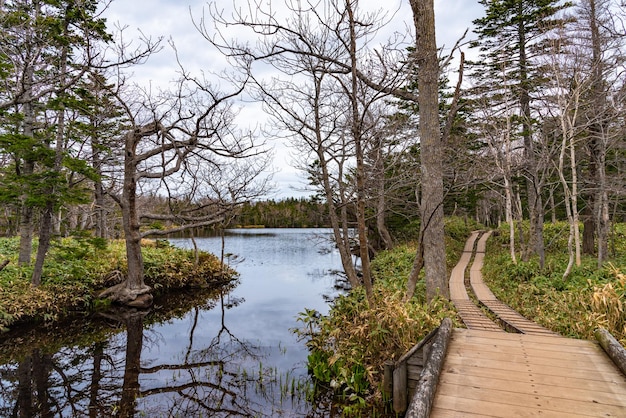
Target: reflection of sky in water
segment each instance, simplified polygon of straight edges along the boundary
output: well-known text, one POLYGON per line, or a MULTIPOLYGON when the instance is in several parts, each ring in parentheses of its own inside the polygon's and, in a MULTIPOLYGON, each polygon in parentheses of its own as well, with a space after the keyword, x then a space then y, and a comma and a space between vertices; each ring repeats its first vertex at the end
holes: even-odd
MULTIPOLYGON (((306 375, 306 357, 308 353, 303 342, 299 342, 290 329, 303 325, 296 321, 298 313, 307 308, 327 312, 328 307, 322 296, 337 294, 333 288, 334 278, 328 271, 341 269, 339 256, 328 240, 319 240, 322 232, 328 237, 328 230, 292 230, 288 229, 266 230, 243 230, 226 236, 225 253, 236 255, 233 266, 240 274, 240 284, 224 300, 244 300, 225 310, 224 325, 230 333, 224 332, 214 355, 223 359, 225 354, 239 370, 245 370, 248 375, 260 372, 259 368, 275 370, 279 374, 295 377, 306 375), (259 357, 242 356, 242 344, 254 347, 252 353, 259 357)), ((146 367, 152 363, 183 362, 189 347, 189 333, 192 328, 195 314, 192 310, 184 318, 153 327, 143 335, 158 335, 156 344, 145 344, 142 356, 142 366, 146 367)), ((199 312, 190 352, 190 358, 201 357, 205 360, 212 357, 212 350, 208 350, 222 326, 222 313, 219 303, 217 307, 199 312)), ((198 248, 220 254, 221 238, 195 238, 198 248)), ((171 373, 159 373, 158 377, 153 374, 145 377, 151 382, 142 380, 142 387, 155 384, 154 379, 163 380, 160 384, 171 381, 173 377, 171 373)), ((183 247, 191 247, 191 240, 173 239, 171 243, 183 247)), ((255 397, 255 403, 270 404, 276 400, 264 399, 265 394, 255 397)), ((183 380, 201 378, 197 376, 178 376, 183 380)), ((195 373, 210 373, 210 367, 195 373)), ((145 398, 146 408, 151 402, 145 398)))
MULTIPOLYGON (((290 330, 302 324, 296 321, 298 313, 307 308, 327 312, 328 307, 322 295, 334 294, 334 276, 325 273, 332 269, 341 269, 339 254, 334 251, 319 251, 333 246, 327 239, 324 243, 319 236, 329 237, 328 230, 312 230, 282 229, 260 229, 256 230, 241 230, 225 237, 225 252, 237 255, 239 262, 234 263, 234 268, 241 274, 241 282, 229 296, 244 299, 243 303, 226 310, 225 325, 237 338, 258 345, 278 349, 279 343, 289 353, 293 350, 300 351, 304 349, 290 330)), ((221 311, 218 307, 209 311, 202 311, 195 334, 198 347, 202 347, 202 341, 213 336, 221 326, 221 311)), ((159 326, 158 332, 173 344, 180 344, 180 339, 186 336, 194 314, 190 312, 182 322, 189 322, 184 332, 179 324, 159 326)), ((221 238, 195 238, 198 248, 220 254, 221 238)), ((191 247, 191 240, 173 239, 171 243, 184 247, 191 247)))

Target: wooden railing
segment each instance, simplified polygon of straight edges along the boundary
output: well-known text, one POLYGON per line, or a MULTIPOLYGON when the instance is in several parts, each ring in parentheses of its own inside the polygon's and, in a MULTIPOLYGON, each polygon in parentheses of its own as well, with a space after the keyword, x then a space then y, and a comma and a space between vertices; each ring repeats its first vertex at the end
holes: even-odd
POLYGON ((395 362, 389 361, 385 363, 383 386, 386 394, 392 398, 393 411, 398 414, 403 414, 407 417, 427 417, 431 409, 441 369, 446 353, 452 330, 452 323, 449 318, 445 318, 439 327, 432 331, 399 359, 395 362))
POLYGON ((616 339, 616 338, 605 329, 600 328, 595 331, 595 337, 609 357, 626 377, 626 350, 616 339))

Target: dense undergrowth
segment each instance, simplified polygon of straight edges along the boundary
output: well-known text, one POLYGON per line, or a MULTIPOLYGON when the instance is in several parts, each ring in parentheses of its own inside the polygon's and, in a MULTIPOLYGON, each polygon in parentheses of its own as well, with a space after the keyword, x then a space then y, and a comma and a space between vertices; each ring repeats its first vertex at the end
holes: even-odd
MULTIPOLYGON (((9 264, 0 272, 0 330, 6 330, 9 326, 28 321, 55 321, 76 314, 99 308, 107 302, 96 299, 98 291, 120 280, 127 270, 124 241, 107 242, 87 239, 62 239, 55 242, 46 262, 41 286, 35 287, 31 285, 32 267, 18 267, 17 262, 18 247, 19 243, 17 238, 2 238, 0 242, 0 260, 10 260, 9 264)), ((218 258, 208 253, 200 253, 199 261, 197 265, 192 251, 178 249, 160 240, 156 246, 152 240, 153 245, 143 247, 145 282, 154 289, 156 295, 171 290, 192 286, 202 286, 220 279, 222 267, 218 258)), ((228 271, 229 279, 235 272, 228 271)))
MULTIPOLYGON (((385 400, 381 390, 383 373, 383 365, 386 360, 396 360, 421 339, 440 324, 443 318, 449 317, 459 326, 453 304, 439 298, 428 305, 425 299, 425 288, 422 280, 418 284, 415 295, 408 304, 402 301, 405 291, 406 281, 412 266, 416 250, 415 242, 409 241, 391 250, 376 255, 372 265, 374 280, 374 306, 368 307, 364 290, 359 288, 335 300, 328 315, 323 317, 311 309, 301 313, 299 320, 304 325, 296 332, 306 340, 311 352, 308 359, 309 370, 321 388, 332 389, 344 400, 342 407, 345 415, 374 416, 384 411, 385 400)), ((449 270, 455 265, 462 251, 467 236, 480 226, 470 221, 458 218, 451 218, 446 221, 446 237, 447 259, 449 270)))
POLYGON ((581 266, 575 267, 567 278, 562 278, 568 261, 567 250, 568 224, 564 223, 545 224, 546 250, 546 262, 544 268, 540 269, 538 261, 534 258, 514 264, 508 252, 508 236, 505 225, 500 233, 489 240, 483 273, 485 279, 497 297, 525 316, 546 327, 563 335, 577 338, 592 339, 594 330, 601 326, 613 334, 622 344, 626 346, 626 314, 623 310, 626 306, 626 224, 615 225, 610 247, 611 251, 610 260, 599 270, 597 266, 597 258, 583 255, 581 266))

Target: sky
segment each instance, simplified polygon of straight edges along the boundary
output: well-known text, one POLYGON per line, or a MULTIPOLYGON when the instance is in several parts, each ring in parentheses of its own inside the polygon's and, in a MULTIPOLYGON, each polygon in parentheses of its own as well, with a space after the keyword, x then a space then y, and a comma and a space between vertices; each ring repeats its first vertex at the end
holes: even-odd
MULTIPOLYGON (((127 42, 138 39, 143 36, 155 39, 163 37, 163 47, 160 52, 150 57, 146 63, 132 70, 132 81, 145 87, 166 88, 171 81, 177 78, 177 69, 176 56, 170 42, 174 44, 183 65, 197 75, 204 70, 210 70, 218 72, 226 67, 225 59, 216 51, 212 50, 208 43, 195 28, 194 21, 199 21, 203 15, 208 17, 208 0, 113 0, 103 14, 110 28, 114 25, 123 28, 124 38, 127 42)), ((477 0, 435 0, 435 17, 438 46, 447 49, 453 46, 469 27, 470 31, 465 39, 471 39, 471 26, 474 19, 482 16, 483 9, 477 0)), ((306 185, 305 177, 293 165, 293 149, 282 140, 270 141, 274 151, 273 172, 273 181, 276 190, 269 198, 299 197, 309 194, 303 191, 306 185)), ((412 25, 412 15, 408 0, 360 0, 362 6, 377 9, 388 8, 390 20, 389 33, 394 31, 403 32, 412 25)), ((248 104, 241 107, 238 121, 255 121, 254 124, 264 124, 260 105, 248 104)), ((233 4, 246 5, 248 0, 215 0, 219 8, 231 8, 233 4)), ((283 4, 285 0, 254 0, 273 5, 283 4)))

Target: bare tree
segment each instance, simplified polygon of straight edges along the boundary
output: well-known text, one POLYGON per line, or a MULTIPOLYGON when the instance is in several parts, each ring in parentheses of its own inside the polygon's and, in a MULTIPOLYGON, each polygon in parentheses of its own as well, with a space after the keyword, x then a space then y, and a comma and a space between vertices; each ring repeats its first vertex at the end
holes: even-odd
MULTIPOLYGON (((199 24, 208 40, 222 49, 223 53, 244 68, 251 69, 253 64, 262 61, 274 66, 282 56, 286 67, 293 64, 292 80, 297 80, 296 70, 299 59, 314 59, 317 71, 322 71, 339 83, 339 91, 346 95, 350 116, 347 120, 353 148, 355 167, 355 200, 358 214, 364 214, 365 191, 360 182, 364 166, 361 161, 366 129, 362 122, 372 98, 393 96, 418 103, 418 95, 406 89, 415 63, 419 65, 419 98, 426 100, 423 107, 420 102, 420 119, 422 148, 422 174, 428 177, 429 186, 421 189, 424 236, 428 237, 421 248, 428 248, 427 265, 427 283, 429 300, 437 294, 448 296, 447 288, 443 231, 443 193, 441 163, 441 150, 442 132, 439 124, 438 103, 439 62, 434 36, 434 16, 427 6, 423 9, 418 1, 412 3, 416 17, 417 48, 413 58, 407 60, 406 49, 413 44, 404 40, 409 33, 372 48, 375 31, 386 21, 375 14, 365 14, 359 18, 360 9, 356 1, 329 0, 315 5, 304 5, 295 1, 286 1, 280 16, 272 9, 252 1, 247 2, 246 7, 236 10, 232 16, 225 16, 217 6, 213 6, 211 16, 223 30, 215 34, 211 33, 200 19, 199 24), (258 38, 254 45, 228 39, 225 30, 232 27, 246 28, 258 38), (354 93, 370 89, 368 102, 363 101, 354 93), (423 117, 430 118, 424 131, 423 117), (430 107, 434 103, 434 114, 430 107)), ((364 282, 368 287, 366 232, 362 219, 357 219, 362 260, 364 264, 364 282)), ((417 280, 418 272, 410 277, 417 280)))
POLYGON ((598 267, 602 266, 608 255, 609 219, 609 187, 607 179, 607 155, 617 137, 621 134, 617 123, 617 110, 623 102, 623 94, 619 94, 623 69, 623 50, 624 34, 619 25, 612 2, 605 0, 587 0, 580 2, 577 10, 576 39, 586 52, 585 73, 590 83, 588 91, 584 98, 582 115, 579 124, 585 125, 585 146, 589 160, 587 176, 588 189, 583 192, 587 199, 587 209, 584 218, 583 252, 594 253, 594 238, 597 238, 597 251, 598 267))
POLYGON ((219 93, 205 80, 200 81, 183 74, 175 92, 163 92, 157 96, 144 93, 136 89, 126 91, 120 90, 114 93, 132 125, 122 137, 124 152, 123 178, 110 180, 113 187, 121 183, 119 192, 110 189, 110 194, 121 207, 128 265, 127 277, 125 281, 103 292, 100 297, 108 296, 122 303, 145 307, 151 303, 151 289, 144 284, 141 245, 142 238, 156 234, 172 233, 185 229, 210 225, 221 221, 225 213, 232 209, 232 203, 227 205, 201 200, 198 167, 209 166, 221 167, 226 164, 224 159, 239 159, 262 153, 251 135, 239 133, 233 130, 234 112, 230 101, 242 92, 246 83, 242 83, 229 93, 219 93), (140 213, 138 194, 151 188, 157 193, 160 188, 167 191, 166 195, 179 197, 186 195, 188 205, 183 213, 161 215, 140 213), (165 231, 158 230, 141 231, 141 218, 175 221, 177 225, 165 231), (185 192, 177 194, 171 191, 181 189, 185 192))
MULTIPOLYGON (((505 220, 508 224, 509 230, 509 252, 513 262, 517 263, 515 231, 516 223, 520 222, 522 217, 522 208, 516 203, 514 190, 515 186, 513 178, 514 172, 519 164, 519 152, 515 153, 512 136, 512 120, 515 110, 515 105, 510 93, 505 92, 502 96, 500 106, 494 106, 488 101, 482 102, 480 98, 475 103, 475 116, 480 135, 485 141, 493 162, 498 170, 497 176, 492 173, 485 173, 487 181, 498 184, 504 195, 504 204, 505 220)), ((506 74, 502 72, 502 85, 507 85, 506 74)))

